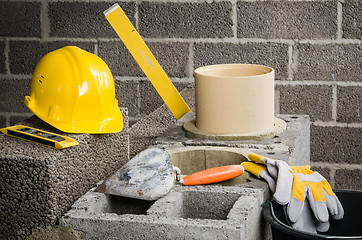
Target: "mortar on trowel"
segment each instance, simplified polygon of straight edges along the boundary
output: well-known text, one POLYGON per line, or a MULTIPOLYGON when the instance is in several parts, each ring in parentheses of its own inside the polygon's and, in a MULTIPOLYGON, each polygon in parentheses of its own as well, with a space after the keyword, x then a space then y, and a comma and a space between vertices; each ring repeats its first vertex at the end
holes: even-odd
POLYGON ((138 154, 127 163, 114 174, 97 187, 95 191, 113 195, 151 201, 156 200, 164 196, 173 188, 175 181, 184 185, 199 185, 219 182, 231 179, 241 175, 244 173, 244 168, 240 165, 230 165, 206 169, 186 176, 182 176, 179 168, 172 165, 171 155, 165 150, 155 147, 151 147, 138 154))

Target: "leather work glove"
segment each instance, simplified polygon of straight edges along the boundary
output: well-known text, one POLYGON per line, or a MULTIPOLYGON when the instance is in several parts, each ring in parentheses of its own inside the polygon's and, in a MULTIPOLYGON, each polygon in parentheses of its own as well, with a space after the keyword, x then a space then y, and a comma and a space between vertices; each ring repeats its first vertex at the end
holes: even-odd
POLYGON ((275 190, 276 184, 275 179, 271 176, 267 170, 266 166, 263 164, 259 164, 252 162, 243 162, 241 165, 243 166, 245 170, 251 173, 260 179, 264 179, 268 184, 269 188, 273 194, 274 192, 275 194, 275 190))
POLYGON ((305 208, 305 200, 307 199, 311 209, 316 219, 316 226, 317 230, 323 232, 328 230, 329 226, 329 214, 336 220, 343 218, 344 213, 343 208, 336 195, 335 195, 326 179, 318 173, 310 170, 310 166, 291 167, 286 163, 279 160, 275 160, 252 153, 248 156, 250 160, 265 165, 270 176, 275 179, 276 183, 274 195, 273 196, 278 203, 282 205, 286 205, 286 214, 289 220, 293 223, 297 223, 301 216, 305 208))
MULTIPOLYGON (((317 228, 321 225, 315 224, 314 217, 309 206, 308 201, 306 201, 302 211, 299 219, 295 222, 291 222, 286 214, 287 210, 286 204, 283 207, 289 225, 296 229, 312 233, 317 233, 317 230, 321 231, 317 228)), ((276 182, 274 178, 270 175, 267 169, 266 165, 252 162, 243 162, 242 165, 245 170, 251 173, 257 177, 265 180, 268 184, 269 188, 274 195, 276 187, 276 182)), ((273 172, 277 172, 277 169, 274 169, 273 172)))

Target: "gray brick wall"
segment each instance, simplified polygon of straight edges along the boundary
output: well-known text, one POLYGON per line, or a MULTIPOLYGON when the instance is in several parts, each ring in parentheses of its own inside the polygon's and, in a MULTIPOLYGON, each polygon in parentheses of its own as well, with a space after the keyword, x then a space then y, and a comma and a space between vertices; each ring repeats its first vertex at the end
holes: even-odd
POLYGON ((312 121, 320 120, 324 121, 328 121, 332 120, 332 94, 333 90, 331 86, 321 85, 313 86, 315 85, 295 85, 297 86, 289 85, 281 85, 276 88, 280 91, 280 111, 284 113, 295 114, 308 114, 312 121))
POLYGON ((302 1, 298 2, 290 1, 257 1, 253 2, 243 1, 238 1, 237 6, 237 17, 238 21, 237 30, 238 37, 243 38, 256 38, 277 39, 281 38, 286 39, 335 39, 337 36, 337 5, 336 1, 319 2, 317 1, 312 3, 302 1))
POLYGON ((94 52, 94 44, 86 42, 54 41, 34 41, 9 41, 9 47, 10 49, 8 53, 9 57, 9 68, 11 74, 22 74, 31 75, 40 59, 47 53, 68 45, 72 45, 77 46, 81 48, 90 52, 94 52))
POLYGON ((243 43, 227 43, 220 42, 216 43, 197 43, 194 47, 194 66, 195 68, 207 65, 225 63, 249 63, 266 65, 275 68, 275 74, 277 79, 286 79, 288 76, 288 45, 283 43, 266 42, 264 43, 249 43, 251 42, 243 43))
POLYGON ((4 42, 0 42, 0 74, 6 74, 5 61, 5 44, 4 42))
POLYGON ((171 2, 161 3, 154 1, 145 2, 139 4, 139 20, 140 32, 143 36, 153 38, 217 38, 232 37, 233 35, 232 27, 233 23, 231 18, 232 6, 231 2, 227 1, 206 3, 202 1, 189 3, 190 2, 171 2))
POLYGON ((325 44, 317 43, 313 43, 297 44, 294 54, 297 61, 294 68, 294 80, 304 80, 327 81, 347 81, 362 82, 362 71, 361 64, 362 48, 359 42, 357 43, 349 43, 346 40, 345 43, 329 43, 325 44))
POLYGON ((40 37, 41 33, 41 3, 37 1, 29 2, 7 1, 1 1, 0 14, 1 18, 0 25, 0 37, 40 37))
POLYGON ((0 89, 1 97, 0 106, 1 112, 16 113, 20 113, 24 112, 28 113, 31 111, 24 105, 24 97, 30 94, 30 88, 31 78, 19 79, 15 79, 1 78, 0 76, 0 89))
MULTIPOLYGON (((53 37, 87 38, 106 37, 117 37, 112 28, 104 17, 103 11, 107 9, 110 5, 110 3, 104 2, 93 2, 85 3, 81 1, 79 2, 51 2, 48 6, 48 13, 50 25, 50 36, 53 37)), ((135 3, 129 2, 131 3, 120 3, 121 7, 130 18, 130 19, 134 24, 135 7, 135 3)))
POLYGON ((361 14, 362 2, 357 0, 353 0, 355 1, 345 1, 342 8, 343 14, 342 24, 343 30, 343 38, 357 39, 361 39, 362 37, 362 16, 361 14))
MULTIPOLYGON (((362 49, 361 45, 362 31, 362 1, 314 0, 283 1, 229 0, 220 1, 128 0, 118 2, 136 27, 177 88, 181 89, 189 84, 193 83, 193 72, 195 68, 206 65, 221 63, 251 63, 268 65, 276 69, 276 88, 280 96, 280 113, 310 114, 311 118, 311 158, 314 166, 328 176, 333 187, 362 189, 361 185, 346 181, 342 174, 360 179, 362 174, 362 124, 361 120, 362 102, 362 49)), ((99 55, 109 66, 115 78, 116 94, 121 107, 128 107, 131 120, 135 121, 150 113, 163 102, 103 16, 103 12, 114 3, 106 0, 89 1, 79 0, 69 1, 9 0, 0 2, 0 125, 10 125, 31 114, 22 101, 24 96, 29 94, 30 80, 35 67, 40 58, 48 52, 66 45, 75 45, 99 55)))
POLYGON ((362 97, 362 87, 351 86, 347 87, 342 86, 337 88, 338 92, 337 93, 337 121, 341 122, 352 123, 361 123, 362 121, 362 108, 361 110, 362 104, 361 105, 362 97))

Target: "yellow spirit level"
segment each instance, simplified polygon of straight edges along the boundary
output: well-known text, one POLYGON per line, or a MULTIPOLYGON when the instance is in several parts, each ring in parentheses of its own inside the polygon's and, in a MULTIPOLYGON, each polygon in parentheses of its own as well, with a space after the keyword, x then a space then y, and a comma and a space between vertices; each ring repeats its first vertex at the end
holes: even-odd
POLYGON ((127 48, 157 91, 170 110, 177 120, 181 118, 185 114, 191 111, 160 65, 155 58, 130 21, 118 4, 114 4, 114 5, 105 11, 104 10, 104 15, 127 48))
POLYGON ((22 125, 10 126, 12 127, 1 128, 0 131, 7 135, 25 140, 43 145, 57 149, 62 149, 80 144, 75 140, 69 137, 68 137, 53 133, 22 125))

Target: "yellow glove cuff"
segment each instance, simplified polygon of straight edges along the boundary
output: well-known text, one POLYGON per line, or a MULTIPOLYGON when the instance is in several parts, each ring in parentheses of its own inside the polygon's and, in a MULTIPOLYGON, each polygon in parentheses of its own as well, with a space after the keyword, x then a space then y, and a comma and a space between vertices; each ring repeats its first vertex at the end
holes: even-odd
POLYGON ((250 160, 255 162, 258 163, 265 164, 260 160, 267 157, 265 157, 260 155, 259 155, 255 153, 250 153, 248 156, 248 157, 250 160))
POLYGON ((267 170, 265 165, 261 165, 256 163, 250 162, 242 162, 241 164, 244 168, 247 171, 253 174, 259 178, 260 178, 259 174, 261 173, 259 172, 265 171, 267 170))

